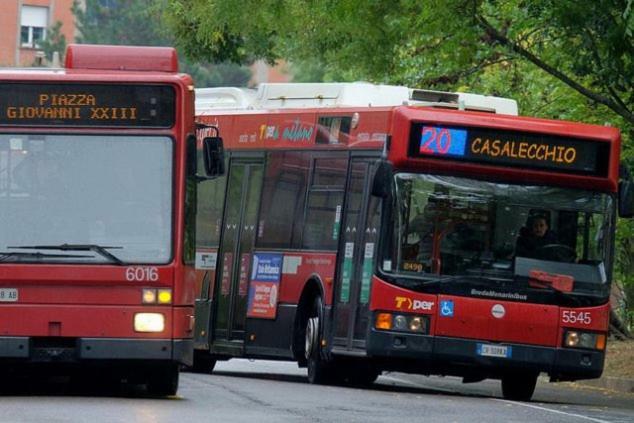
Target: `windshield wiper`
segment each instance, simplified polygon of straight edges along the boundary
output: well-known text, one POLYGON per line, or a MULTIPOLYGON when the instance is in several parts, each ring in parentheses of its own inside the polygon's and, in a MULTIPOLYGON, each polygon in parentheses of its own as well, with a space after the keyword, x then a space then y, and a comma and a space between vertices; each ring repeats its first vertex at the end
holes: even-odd
MULTIPOLYGON (((24 252, 0 252, 0 262, 4 262, 12 258, 33 258, 37 259, 50 258, 89 258, 94 256, 88 255, 82 255, 60 254, 48 254, 37 252, 38 253, 24 252)), ((12 248, 11 246, 7 248, 12 248)))
MULTIPOLYGON (((121 249, 124 247, 118 246, 102 246, 95 244, 61 244, 59 245, 43 245, 21 246, 9 246, 6 248, 15 249, 28 249, 49 250, 72 251, 92 251, 108 259, 112 262, 118 265, 124 265, 125 263, 120 259, 108 251, 108 249, 121 249)), ((73 256, 77 258, 81 256, 73 256)))

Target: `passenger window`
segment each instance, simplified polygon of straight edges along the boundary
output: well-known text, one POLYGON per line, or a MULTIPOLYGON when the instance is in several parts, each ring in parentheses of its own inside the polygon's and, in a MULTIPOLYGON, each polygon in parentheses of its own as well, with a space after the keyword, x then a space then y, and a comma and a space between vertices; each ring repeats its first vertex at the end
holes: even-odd
POLYGON ((257 246, 268 248, 287 248, 296 247, 300 238, 308 177, 309 163, 308 153, 294 152, 274 152, 269 154, 263 189, 257 246))
MULTIPOLYGON (((225 175, 211 180, 202 181, 198 183, 197 191, 197 213, 196 236, 196 247, 218 247, 222 225, 222 215, 224 204, 226 181, 226 173, 225 175)), ((227 163, 224 167, 227 168, 227 163)))
POLYGON ((339 236, 348 159, 344 158, 330 158, 315 159, 314 164, 313 180, 309 192, 305 223, 302 244, 303 248, 321 250, 336 250, 339 236))

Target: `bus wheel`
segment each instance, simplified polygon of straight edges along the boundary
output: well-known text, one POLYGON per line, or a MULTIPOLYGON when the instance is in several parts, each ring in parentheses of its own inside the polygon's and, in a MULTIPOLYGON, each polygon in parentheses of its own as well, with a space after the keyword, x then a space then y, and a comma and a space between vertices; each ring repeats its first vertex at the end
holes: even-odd
POLYGON ((179 379, 179 370, 178 365, 174 363, 169 364, 151 369, 151 372, 148 377, 147 388, 149 394, 155 396, 168 396, 175 395, 178 389, 179 379))
POLYGON ((502 394, 505 399, 519 401, 529 401, 531 398, 535 390, 538 374, 530 373, 532 374, 510 374, 503 377, 501 382, 502 394))
POLYGON ((194 350, 194 356, 193 365, 191 369, 195 373, 203 373, 208 374, 212 373, 216 363, 216 358, 212 355, 205 351, 194 350))
POLYGON ((328 365, 321 356, 320 337, 322 310, 322 302, 320 297, 317 297, 314 302, 312 311, 307 321, 305 333, 305 357, 307 361, 308 379, 309 383, 314 384, 325 384, 330 382, 330 369, 328 365))

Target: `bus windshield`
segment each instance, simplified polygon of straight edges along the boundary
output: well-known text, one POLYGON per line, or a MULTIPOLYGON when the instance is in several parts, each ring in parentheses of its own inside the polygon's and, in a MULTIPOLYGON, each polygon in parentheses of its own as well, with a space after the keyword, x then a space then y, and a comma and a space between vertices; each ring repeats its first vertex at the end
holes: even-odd
POLYGON ((169 137, 29 134, 0 134, 0 254, 2 262, 18 261, 92 263, 167 263, 171 257, 171 248, 173 143, 169 137), (96 246, 91 248, 81 248, 87 245, 96 246))
POLYGON ((383 271, 397 275, 422 277, 463 276, 468 279, 513 280, 523 268, 574 276, 576 289, 588 284, 606 285, 605 269, 610 269, 612 236, 614 221, 614 200, 609 194, 573 189, 544 186, 529 186, 479 181, 456 177, 406 173, 396 174, 396 192, 392 244, 382 264, 383 271))

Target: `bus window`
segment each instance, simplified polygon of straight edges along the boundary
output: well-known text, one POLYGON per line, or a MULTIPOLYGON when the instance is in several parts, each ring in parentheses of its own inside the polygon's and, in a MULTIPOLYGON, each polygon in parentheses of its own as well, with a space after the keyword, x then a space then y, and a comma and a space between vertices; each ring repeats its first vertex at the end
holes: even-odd
POLYGON ((257 245, 266 248, 295 248, 299 238, 303 214, 309 166, 308 153, 296 152, 271 152, 268 157, 262 197, 257 245))
MULTIPOLYGON (((196 244, 197 247, 217 247, 219 244, 226 184, 226 172, 225 175, 213 179, 205 180, 198 182, 197 205, 196 244)), ((199 155, 199 161, 202 161, 202 155, 199 155)))
POLYGON ((480 275, 484 272, 499 277, 512 277, 513 261, 517 257, 564 263, 609 263, 611 259, 606 234, 611 226, 614 204, 609 195, 571 189, 474 182, 459 178, 426 175, 398 174, 397 179, 397 207, 395 214, 394 242, 398 247, 390 250, 391 259, 384 260, 384 271, 456 275, 480 275), (538 240, 530 233, 532 224, 539 219, 545 236, 538 240))
POLYGON ((348 159, 321 158, 315 160, 314 165, 313 180, 309 193, 306 211, 306 216, 302 244, 304 248, 322 250, 336 250, 339 234, 347 167, 348 159))

